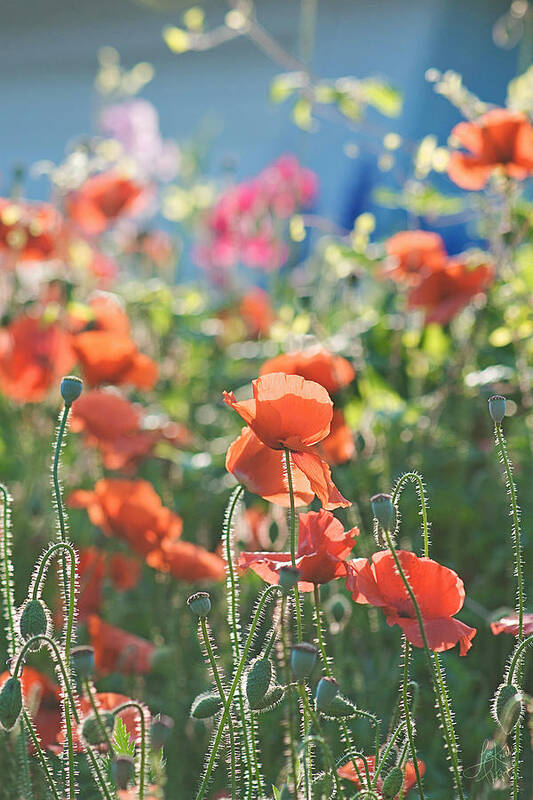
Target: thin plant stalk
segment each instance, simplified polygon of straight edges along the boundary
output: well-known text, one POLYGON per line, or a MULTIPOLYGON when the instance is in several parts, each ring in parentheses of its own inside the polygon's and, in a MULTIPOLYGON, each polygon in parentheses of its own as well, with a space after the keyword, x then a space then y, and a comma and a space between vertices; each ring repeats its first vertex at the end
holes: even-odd
POLYGON ((321 739, 322 746, 328 767, 333 776, 335 784, 337 795, 340 800, 344 800, 344 794, 340 780, 332 754, 322 728, 319 718, 317 714, 309 702, 306 689, 303 684, 299 684, 299 688, 300 696, 309 716, 321 739))
POLYGON ((117 714, 128 708, 133 708, 137 710, 140 720, 140 754, 139 777, 139 800, 144 800, 145 795, 147 771, 148 729, 147 730, 146 710, 142 704, 133 700, 128 700, 113 709, 113 713, 117 714))
POLYGON ((410 646, 405 635, 403 644, 404 648, 403 659, 404 659, 402 689, 402 702, 407 733, 416 779, 418 793, 421 800, 425 799, 416 751, 414 726, 409 705, 408 691, 410 646))

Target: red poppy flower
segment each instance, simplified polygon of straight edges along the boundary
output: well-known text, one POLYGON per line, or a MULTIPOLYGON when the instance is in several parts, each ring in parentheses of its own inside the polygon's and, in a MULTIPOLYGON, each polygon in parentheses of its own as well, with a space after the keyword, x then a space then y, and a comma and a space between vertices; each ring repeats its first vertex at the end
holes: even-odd
POLYGON ((130 384, 140 389, 152 389, 158 377, 158 369, 156 364, 147 356, 139 352, 136 345, 131 339, 124 337, 118 337, 111 333, 99 331, 89 331, 76 335, 73 339, 73 348, 82 369, 84 379, 91 387, 106 383, 118 385, 130 384))
POLYGON ((431 272, 445 266, 447 255, 442 237, 434 232, 418 230, 400 232, 389 238, 386 243, 386 250, 389 257, 385 273, 389 277, 395 280, 404 280, 410 283, 417 283, 424 272, 431 272))
POLYGON ((5 198, 0 198, 0 249, 6 256, 8 266, 14 266, 20 262, 39 262, 61 257, 62 251, 64 228, 62 217, 52 205, 36 203, 18 202, 5 198))
POLYGON ((237 412, 266 446, 274 450, 288 448, 291 452, 291 462, 308 478, 311 489, 319 498, 325 509, 349 506, 350 502, 342 496, 332 481, 329 466, 310 447, 321 441, 329 434, 332 416, 332 402, 326 390, 320 385, 296 375, 287 375, 283 373, 266 374, 252 382, 254 399, 238 402, 233 393, 224 392, 224 401, 237 412))
MULTIPOLYGON (((326 583, 337 578, 346 576, 347 572, 345 562, 355 543, 355 538, 360 534, 357 528, 345 531, 340 521, 329 512, 322 509, 318 512, 310 512, 299 515, 299 524, 298 545, 296 553, 296 565, 300 572, 301 581, 298 582, 298 588, 302 591, 312 591, 314 586, 326 583)), ((269 584, 279 583, 279 568, 291 564, 291 554, 272 552, 244 552, 239 559, 239 566, 244 569, 250 568, 269 584)))
POLYGON ((343 411, 338 409, 334 409, 331 426, 330 433, 317 447, 317 451, 330 464, 335 465, 344 463, 352 458, 355 453, 355 445, 353 440, 352 431, 346 423, 343 411))
MULTIPOLYGON (((519 631, 518 616, 517 614, 512 614, 491 623, 491 630, 494 635, 498 635, 502 633, 506 633, 517 637, 519 631)), ((527 613, 523 615, 523 634, 526 636, 533 634, 533 613, 527 613)))
POLYGON ((240 525, 237 533, 239 540, 244 543, 248 548, 258 549, 271 545, 269 533, 272 516, 261 507, 257 506, 252 506, 244 510, 242 517, 242 525, 240 525))
POLYGON ((159 571, 170 574, 177 579, 188 582, 207 581, 215 581, 222 580, 225 576, 225 565, 223 559, 215 553, 210 552, 204 548, 190 542, 163 539, 159 545, 148 553, 145 560, 148 565, 159 571))
POLYGON ((21 315, 0 331, 0 389, 6 395, 20 402, 38 402, 44 399, 49 389, 57 384, 60 378, 70 371, 75 361, 69 338, 56 322, 48 323, 42 318, 21 315))
MULTIPOLYGON (((61 727, 60 692, 59 687, 47 677, 32 667, 24 666, 21 677, 22 692, 25 706, 31 715, 41 743, 45 749, 55 742, 61 727)), ((10 676, 9 672, 5 671, 0 676, 0 688, 10 676)))
POLYGON ((66 212, 85 234, 90 235, 101 234, 121 217, 138 213, 147 203, 147 194, 145 188, 131 179, 113 171, 91 176, 79 189, 69 195, 66 200, 66 212))
MULTIPOLYGON (((273 450, 262 443, 249 427, 244 427, 240 436, 229 446, 226 457, 226 467, 249 491, 262 497, 266 500, 287 507, 291 504, 287 483, 284 453, 278 450, 273 450)), ((296 506, 308 505, 314 499, 314 492, 306 475, 293 463, 291 471, 296 506)))
POLYGON ((315 347, 308 350, 284 354, 271 359, 264 363, 259 372, 260 377, 271 373, 281 373, 298 375, 309 381, 313 381, 324 387, 329 394, 333 394, 343 387, 352 382, 355 376, 355 372, 351 364, 345 358, 331 353, 321 347, 315 347))
POLYGON ((244 294, 240 302, 239 311, 241 317, 246 327, 248 334, 253 337, 260 337, 268 335, 271 326, 275 319, 274 314, 268 293, 260 288, 255 287, 244 294))
POLYGON ((126 541, 134 551, 144 556, 159 545, 163 539, 178 539, 182 532, 183 523, 180 517, 162 505, 161 501, 151 484, 143 480, 100 479, 96 484, 93 491, 77 490, 69 496, 68 503, 71 507, 87 509, 91 522, 102 529, 106 535, 114 535, 126 541))
POLYGON ((110 578, 115 589, 119 591, 126 591, 133 588, 137 585, 140 575, 140 566, 138 560, 120 553, 108 555, 105 551, 92 547, 79 549, 78 571, 80 583, 78 605, 78 616, 80 620, 85 620, 90 614, 99 612, 101 608, 104 579, 110 578))
POLYGON ((470 153, 452 152, 448 166, 448 175, 459 187, 470 190, 480 190, 486 185, 493 172, 497 169, 512 178, 522 180, 533 173, 533 126, 525 114, 498 107, 486 113, 473 122, 462 122, 454 127, 451 136, 470 153))
MULTIPOLYGON (((436 652, 446 651, 460 642, 460 656, 466 655, 477 631, 454 618, 463 606, 465 595, 463 582, 454 571, 428 558, 421 558, 412 552, 399 550, 397 554, 419 605, 429 648, 436 652)), ((410 643, 417 647, 423 647, 423 642, 415 610, 400 576, 396 569, 393 555, 388 549, 374 554, 370 562, 365 559, 358 559, 348 562, 347 586, 355 602, 383 608, 388 626, 399 625, 410 643)))
POLYGON ((104 622, 101 618, 93 614, 88 618, 88 627, 90 639, 95 652, 95 667, 101 675, 117 672, 124 674, 147 674, 151 669, 156 648, 151 642, 104 622))
MULTIPOLYGON (((363 759, 358 757, 354 760, 363 780, 362 784, 352 760, 351 760, 338 769, 338 775, 342 778, 349 780, 356 784, 358 789, 368 788, 366 785, 366 774, 363 759)), ((402 790, 396 797, 404 797, 416 784, 416 775, 414 765, 412 761, 408 761, 405 766, 404 773, 404 781, 402 790)), ((366 759, 371 782, 374 777, 376 769, 376 760, 375 756, 368 756, 366 759)), ((380 774, 377 781, 376 789, 380 798, 383 782, 380 774)), ((425 772, 425 765, 423 761, 417 760, 418 767, 421 777, 425 772)))
POLYGON ((444 268, 427 274, 418 285, 412 288, 409 294, 408 303, 410 308, 421 308, 426 310, 426 324, 435 323, 446 324, 476 296, 485 290, 492 281, 494 273, 492 265, 488 264, 483 264, 473 267, 459 258, 454 258, 449 260, 444 268))

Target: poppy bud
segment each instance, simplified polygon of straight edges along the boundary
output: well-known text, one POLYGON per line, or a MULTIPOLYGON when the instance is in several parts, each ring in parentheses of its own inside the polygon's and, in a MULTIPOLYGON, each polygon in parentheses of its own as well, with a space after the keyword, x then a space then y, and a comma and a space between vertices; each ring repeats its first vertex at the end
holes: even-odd
POLYGON ((333 718, 343 717, 346 718, 354 716, 356 713, 356 708, 354 704, 338 693, 330 703, 326 710, 321 711, 325 716, 333 718))
POLYGON ((382 794, 383 800, 393 800, 400 792, 403 786, 404 778, 403 770, 398 766, 394 766, 385 778, 382 787, 382 794))
POLYGON ((300 572, 297 568, 290 566, 282 566, 279 571, 279 585, 284 591, 288 592, 297 585, 300 576, 300 572))
POLYGON ((394 519, 395 515, 394 506, 392 502, 392 496, 388 494, 376 494, 371 499, 371 504, 374 517, 376 518, 381 528, 387 531, 391 531, 394 526, 394 519))
POLYGON ((169 716, 160 714, 153 718, 151 725, 151 745, 153 750, 156 751, 160 750, 167 742, 171 734, 172 729, 174 725, 174 721, 169 716))
POLYGON ((134 777, 135 771, 133 759, 127 756, 118 756, 113 760, 111 769, 114 782, 119 789, 127 789, 129 784, 134 777))
POLYGON ((276 706, 281 700, 285 691, 283 686, 275 686, 265 694, 262 700, 253 710, 260 711, 264 711, 269 710, 276 706))
POLYGON ((508 734, 515 726, 520 716, 522 709, 521 695, 519 690, 513 684, 504 684, 497 690, 495 705, 495 715, 498 722, 504 731, 508 734))
POLYGON ((210 692, 204 692, 196 697, 193 702, 191 708, 190 715, 197 719, 206 719, 215 715, 222 708, 222 703, 218 693, 210 692))
MULTIPOLYGON (((30 599, 24 606, 19 621, 19 628, 22 638, 26 641, 37 635, 46 635, 49 630, 49 613, 44 603, 39 599, 30 599)), ((29 649, 34 650, 39 650, 41 646, 41 641, 38 641, 29 649)))
POLYGON ((272 665, 268 658, 257 659, 248 672, 246 683, 246 692, 249 704, 251 709, 255 709, 260 705, 266 694, 270 685, 272 674, 272 665))
POLYGON ((505 415, 506 411, 506 398, 500 395, 495 395, 490 397, 488 402, 490 414, 493 420, 496 425, 500 425, 505 415))
POLYGON ((313 645, 309 643, 300 643, 292 647, 291 660, 291 666, 293 673, 298 681, 302 681, 311 674, 315 665, 317 658, 317 648, 313 645))
POLYGON ((211 603, 209 594, 205 592, 199 592, 190 596, 187 600, 187 604, 192 612, 199 617, 206 617, 210 613, 211 607, 211 603))
POLYGON ((75 376, 66 376, 61 380, 60 389, 61 394, 66 406, 70 406, 74 401, 78 399, 81 394, 83 387, 83 383, 81 379, 75 376))
POLYGON ((78 677, 83 679, 93 677, 95 665, 94 647, 82 645, 73 648, 71 651, 71 664, 78 677))
POLYGON ((7 731, 11 730, 15 725, 18 719, 22 709, 22 694, 20 680, 14 677, 10 677, 4 684, 0 693, 0 725, 7 731))
POLYGON ((338 683, 334 678, 324 677, 320 679, 316 688, 315 697, 316 707, 318 711, 322 711, 327 710, 336 696, 338 691, 338 683))
POLYGON ((99 719, 93 714, 89 715, 82 720, 81 727, 81 735, 84 741, 91 745, 95 746, 100 745, 106 742, 105 736, 101 726, 103 725, 110 735, 113 733, 115 722, 115 717, 113 713, 107 711, 99 710, 99 719))

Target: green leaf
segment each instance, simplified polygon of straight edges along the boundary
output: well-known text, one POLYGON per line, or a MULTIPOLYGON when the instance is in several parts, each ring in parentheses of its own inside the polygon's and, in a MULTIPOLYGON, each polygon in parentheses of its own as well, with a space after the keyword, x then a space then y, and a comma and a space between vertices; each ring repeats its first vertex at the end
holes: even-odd
POLYGON ((395 117, 399 115, 402 109, 402 96, 400 92, 389 85, 375 78, 371 78, 360 82, 361 86, 363 97, 367 104, 370 105, 383 114, 390 117, 395 117))
POLYGON ((117 716, 114 730, 113 745, 117 756, 125 756, 134 758, 135 754, 135 743, 128 731, 125 724, 121 718, 117 716))

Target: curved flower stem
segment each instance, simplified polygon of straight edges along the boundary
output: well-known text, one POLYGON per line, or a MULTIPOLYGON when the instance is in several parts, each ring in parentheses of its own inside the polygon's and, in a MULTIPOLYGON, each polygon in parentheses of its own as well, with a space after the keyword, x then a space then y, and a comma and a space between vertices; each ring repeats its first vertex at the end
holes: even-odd
MULTIPOLYGON (((60 671, 64 690, 67 696, 76 724, 79 725, 81 721, 75 701, 69 675, 57 644, 54 639, 44 634, 38 634, 27 640, 17 655, 12 673, 13 677, 18 677, 27 651, 38 642, 45 643, 50 648, 54 655, 54 659, 60 671)), ((113 800, 97 759, 91 747, 86 745, 86 751, 106 800, 113 800)), ((69 746, 68 750, 69 768, 69 776, 74 777, 74 759, 73 746, 69 746)), ((75 800, 74 783, 69 781, 69 793, 72 799, 75 800)), ((71 715, 66 719, 67 728, 70 728, 70 738, 72 742, 71 715)))
POLYGON ((139 778, 139 792, 138 794, 139 800, 144 800, 145 794, 147 765, 146 760, 148 746, 147 737, 146 710, 142 704, 132 700, 128 700, 113 709, 113 713, 117 714, 128 708, 134 708, 138 711, 140 719, 141 757, 140 755, 139 778))
POLYGON ((424 549, 424 557, 429 557, 429 528, 427 506, 424 483, 420 475, 416 472, 407 472, 398 480, 394 488, 392 498, 393 505, 397 502, 405 484, 409 481, 417 484, 417 492, 420 504, 420 514, 422 518, 422 526, 424 549))
MULTIPOLYGON (((235 670, 241 655, 241 631, 238 600, 239 588, 239 583, 234 564, 234 557, 232 542, 233 516, 244 491, 244 486, 240 485, 233 491, 228 504, 223 532, 223 538, 227 575, 226 585, 228 600, 228 620, 230 625, 233 660, 233 666, 235 670)), ((241 687, 239 685, 237 692, 239 719, 244 745, 245 762, 244 766, 247 772, 248 780, 248 799, 253 792, 254 774, 252 767, 253 754, 256 750, 255 735, 255 730, 246 714, 244 700, 241 687)), ((261 782, 258 786, 259 793, 260 789, 261 782)))
POLYGON ((410 646, 404 635, 404 660, 402 690, 402 702, 408 739, 415 772, 417 787, 420 800, 424 800, 425 797, 423 789, 421 777, 418 764, 414 734, 414 725, 411 716, 408 694, 410 646))
POLYGON ((94 686, 90 680, 87 678, 83 680, 83 686, 85 690, 98 725, 107 745, 110 756, 114 754, 114 749, 107 727, 102 719, 96 700, 94 686))
POLYGON ((8 643, 8 652, 10 656, 14 655, 16 648, 16 639, 13 585, 11 558, 11 542, 9 525, 10 497, 6 487, 0 483, 0 492, 2 496, 3 511, 2 524, 1 573, 1 577, 6 620, 6 624, 8 643))
POLYGON ((221 717, 210 756, 200 787, 196 796, 196 800, 202 800, 205 794, 215 762, 217 753, 219 748, 224 728, 227 723, 232 703, 246 663, 255 633, 258 624, 264 607, 271 594, 276 591, 280 591, 278 586, 269 586, 263 593, 257 606, 243 650, 240 661, 235 672, 221 717))
POLYGON ((65 657, 68 658, 68 653, 72 641, 75 610, 76 554, 74 547, 67 542, 58 542, 50 547, 45 553, 39 564, 37 572, 32 582, 32 586, 30 592, 32 599, 36 600, 40 596, 42 589, 42 584, 46 577, 51 559, 61 550, 64 559, 68 553, 69 562, 68 593, 64 595, 65 610, 66 616, 65 639, 65 657))
POLYGON ((372 782, 375 786, 390 753, 398 737, 405 728, 404 724, 400 723, 393 732, 384 748, 380 758, 375 762, 376 764, 374 775, 372 782))
MULTIPOLYGON (((52 474, 55 497, 56 509, 59 526, 58 532, 59 536, 59 541, 65 543, 67 539, 67 532, 62 500, 61 488, 58 474, 61 449, 64 435, 71 406, 65 403, 60 419, 57 438, 55 443, 52 470, 52 474)), ((65 556, 63 555, 62 563, 63 579, 63 586, 65 594, 65 602, 68 603, 68 582, 65 556)), ((68 650, 66 655, 69 655, 68 650)))
MULTIPOLYGON (((213 676, 223 705, 226 705, 226 696, 216 661, 206 618, 201 616, 200 623, 204 646, 207 653, 213 676)), ((232 800, 236 800, 237 796, 236 779, 236 767, 234 730, 231 713, 228 719, 228 726, 230 742, 230 756, 231 784, 232 800)))
POLYGON ((511 684, 514 682, 514 673, 526 649, 533 644, 533 635, 530 635, 517 646, 513 655, 507 671, 507 682, 511 684))
MULTIPOLYGON (((511 514, 513 522, 512 529, 513 553, 517 586, 516 609, 518 617, 518 646, 523 643, 523 621, 525 601, 525 593, 522 562, 522 552, 520 526, 520 512, 517 500, 517 494, 512 472, 512 466, 507 451, 503 430, 501 424, 495 424, 495 437, 501 461, 504 467, 507 489, 509 493, 511 514)), ((513 766, 512 795, 513 800, 517 800, 519 791, 520 742, 521 736, 521 715, 515 726, 513 766)), ((522 665, 518 658, 516 665, 518 688, 521 688, 522 676, 522 665)))
POLYGON ((52 793, 55 800, 61 800, 60 796, 55 785, 55 781, 46 758, 41 747, 37 734, 35 730, 30 716, 23 705, 22 711, 22 715, 24 722, 36 751, 39 760, 45 774, 49 789, 52 793))
POLYGON ((299 683, 299 693, 308 714, 321 739, 322 746, 330 772, 332 773, 335 784, 337 795, 340 800, 343 800, 344 796, 343 790, 333 757, 327 741, 324 734, 318 715, 309 702, 306 689, 304 685, 299 683))
POLYGON ((447 744, 449 749, 456 786, 460 800, 464 800, 461 773, 459 762, 457 745, 449 701, 446 692, 438 658, 433 654, 429 647, 425 631, 423 620, 418 602, 396 552, 390 533, 387 529, 383 529, 385 534, 387 545, 393 557, 397 571, 400 576, 415 610, 423 644, 433 682, 447 744))

